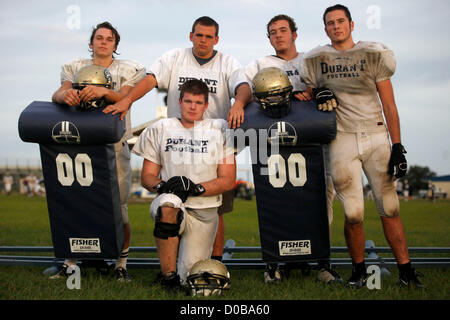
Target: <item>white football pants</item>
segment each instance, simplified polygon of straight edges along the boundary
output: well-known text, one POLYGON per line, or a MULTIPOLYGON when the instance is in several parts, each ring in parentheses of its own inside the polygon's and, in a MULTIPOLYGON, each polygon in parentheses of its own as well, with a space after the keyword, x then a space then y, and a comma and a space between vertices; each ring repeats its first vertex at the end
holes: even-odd
POLYGON ((217 208, 196 209, 186 208, 179 197, 173 194, 162 194, 152 201, 150 208, 151 217, 155 220, 159 207, 166 206, 182 209, 183 213, 183 218, 180 227, 179 235, 181 236, 178 253, 177 267, 177 271, 184 285, 186 281, 187 274, 195 263, 201 260, 210 259, 218 225, 218 219, 217 208))
POLYGON ((362 172, 363 169, 371 187, 374 198, 377 211, 381 216, 392 217, 398 215, 399 211, 399 203, 396 192, 393 178, 388 173, 388 164, 391 152, 387 131, 372 133, 346 133, 338 131, 336 139, 331 142, 329 146, 330 158, 330 167, 334 187, 341 202, 344 208, 346 220, 351 223, 358 223, 363 221, 364 213, 364 202, 362 172))

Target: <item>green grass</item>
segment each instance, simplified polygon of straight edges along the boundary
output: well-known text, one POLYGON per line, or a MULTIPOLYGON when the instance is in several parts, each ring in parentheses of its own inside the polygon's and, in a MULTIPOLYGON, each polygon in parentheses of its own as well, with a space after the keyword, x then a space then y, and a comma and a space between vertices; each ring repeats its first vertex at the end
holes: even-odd
MULTIPOLYGON (((263 284, 263 270, 231 270, 232 288, 225 298, 232 300, 428 300, 450 299, 449 287, 450 269, 431 268, 418 270, 425 275, 424 281, 428 287, 425 291, 396 287, 396 282, 398 274, 396 268, 392 268, 390 277, 382 277, 381 290, 369 290, 365 288, 358 290, 348 289, 341 285, 327 286, 315 281, 315 269, 307 277, 299 271, 291 272, 290 277, 275 286, 263 284)), ((166 293, 158 286, 151 284, 159 270, 153 269, 129 269, 133 282, 126 284, 117 283, 111 276, 102 276, 91 269, 81 279, 81 290, 69 290, 66 286, 65 280, 49 280, 43 275, 44 267, 28 267, 0 266, 0 300, 49 300, 53 299, 62 300, 96 299, 133 300, 196 299, 181 294, 173 296, 166 293)), ((0 194, 0 246, 52 246, 51 235, 45 198, 16 195, 8 197, 0 194)), ((450 243, 450 201, 439 201, 432 203, 425 200, 415 200, 401 203, 401 213, 409 247, 448 247, 450 243)), ((255 200, 249 201, 236 199, 234 212, 225 215, 226 225, 226 239, 233 238, 236 242, 236 246, 260 246, 255 200)), ((132 227, 132 246, 155 246, 152 234, 153 222, 149 216, 149 205, 144 203, 130 203, 129 214, 132 227)), ((366 238, 374 241, 377 246, 387 246, 381 226, 380 220, 375 210, 373 202, 366 202, 365 226, 366 238)), ((346 246, 343 234, 343 211, 339 202, 335 202, 334 207, 335 214, 332 229, 332 246, 346 246)), ((350 269, 337 269, 345 280, 350 276, 350 269)), ((147 256, 151 255, 134 253, 129 257, 147 256)), ((333 254, 333 257, 348 257, 347 254, 333 254)), ((248 257, 250 254, 239 254, 248 257)), ((260 254, 252 254, 256 258, 260 254)))

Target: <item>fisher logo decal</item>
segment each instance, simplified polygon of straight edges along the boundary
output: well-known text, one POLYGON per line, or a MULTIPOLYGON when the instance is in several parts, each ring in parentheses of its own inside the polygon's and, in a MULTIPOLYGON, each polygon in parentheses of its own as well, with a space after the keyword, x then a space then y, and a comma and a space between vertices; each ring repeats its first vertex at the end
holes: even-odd
POLYGON ((100 241, 99 238, 69 238, 71 252, 74 253, 101 253, 100 245, 100 241))
POLYGON ((307 255, 311 254, 311 241, 309 240, 292 240, 290 241, 279 241, 279 250, 280 256, 301 255, 307 255))

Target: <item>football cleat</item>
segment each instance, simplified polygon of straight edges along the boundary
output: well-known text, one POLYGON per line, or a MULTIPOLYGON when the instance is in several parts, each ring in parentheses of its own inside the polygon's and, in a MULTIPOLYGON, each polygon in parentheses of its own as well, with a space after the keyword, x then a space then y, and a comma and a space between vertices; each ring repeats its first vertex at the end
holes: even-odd
POLYGON ((367 274, 364 270, 364 272, 356 272, 353 270, 351 276, 347 282, 347 286, 352 288, 356 288, 358 289, 364 286, 366 286, 367 278, 367 274))
POLYGON ((324 268, 322 268, 317 272, 316 277, 317 280, 323 282, 327 284, 339 283, 343 283, 343 280, 339 274, 335 271, 328 267, 324 268))
POLYGON ((117 281, 122 282, 130 282, 131 280, 131 279, 126 269, 121 267, 119 267, 114 270, 114 274, 117 280, 117 281))
POLYGON ((159 273, 155 282, 162 286, 167 292, 172 293, 176 293, 184 290, 181 284, 181 281, 179 275, 175 272, 169 272, 165 274, 159 273))
POLYGON ((264 273, 264 282, 267 283, 277 283, 281 281, 281 276, 278 264, 268 264, 267 267, 266 271, 264 273))
POLYGON ((412 268, 407 272, 399 273, 399 277, 398 284, 403 287, 409 287, 411 284, 415 286, 415 288, 425 288, 426 286, 422 284, 418 277, 423 277, 423 275, 415 270, 416 269, 412 268))
POLYGON ((56 273, 48 278, 51 279, 61 279, 66 278, 72 274, 74 273, 74 269, 72 272, 68 272, 69 265, 63 264, 63 265, 59 267, 57 273, 56 273))

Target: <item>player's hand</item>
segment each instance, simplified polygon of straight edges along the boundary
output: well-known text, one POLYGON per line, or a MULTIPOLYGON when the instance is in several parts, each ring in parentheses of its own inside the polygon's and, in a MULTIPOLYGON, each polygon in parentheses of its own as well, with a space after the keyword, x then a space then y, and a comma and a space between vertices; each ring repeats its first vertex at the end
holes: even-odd
POLYGON ((234 128, 239 128, 242 122, 243 123, 244 121, 244 117, 245 111, 244 113, 244 108, 235 104, 234 104, 229 111, 227 117, 229 128, 236 129, 234 128))
POLYGON ((301 101, 308 101, 312 99, 312 97, 308 91, 302 91, 300 92, 296 92, 294 93, 294 97, 301 101))
POLYGON ((391 176, 395 176, 396 178, 400 178, 404 176, 406 174, 407 170, 407 163, 406 159, 404 155, 407 152, 401 143, 397 143, 392 145, 392 149, 388 167, 388 171, 391 176))
POLYGON ((188 178, 184 176, 174 176, 168 180, 165 184, 163 188, 163 193, 172 193, 178 196, 183 201, 181 202, 185 202, 188 196, 198 196, 205 192, 204 187, 200 184, 196 184, 188 178))
POLYGON ((120 119, 123 120, 132 104, 131 100, 127 98, 123 98, 123 99, 113 104, 106 106, 103 110, 104 113, 112 113, 112 115, 116 115, 116 114, 120 113, 121 115, 120 119))
POLYGON ((78 90, 72 89, 68 89, 64 91, 63 98, 63 102, 68 105, 71 106, 76 106, 80 105, 81 101, 78 92, 78 90))
POLYGON ((104 87, 100 87, 91 85, 88 85, 79 92, 80 99, 83 101, 87 102, 93 99, 97 99, 101 98, 106 95, 108 91, 107 92, 108 89, 104 87))
POLYGON ((317 101, 318 105, 318 109, 324 111, 333 111, 336 107, 337 109, 338 104, 337 100, 334 94, 330 89, 321 87, 323 88, 314 88, 312 91, 314 96, 317 101))

